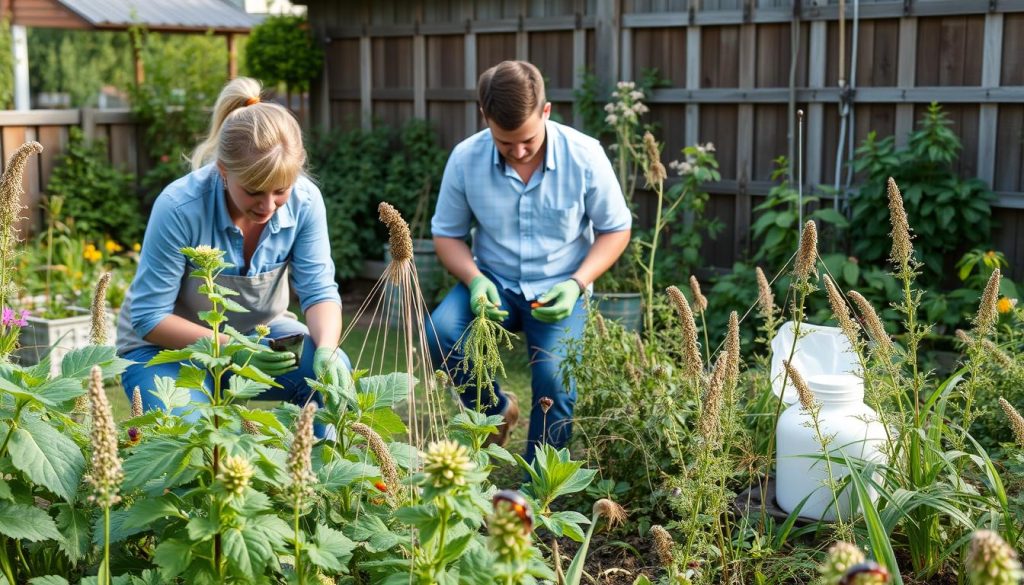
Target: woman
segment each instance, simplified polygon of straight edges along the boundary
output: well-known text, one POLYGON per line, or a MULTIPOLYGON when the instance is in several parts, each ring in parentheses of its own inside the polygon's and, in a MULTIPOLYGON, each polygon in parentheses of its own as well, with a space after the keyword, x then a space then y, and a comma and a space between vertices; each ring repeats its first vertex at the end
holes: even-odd
MULTIPOLYGON (((241 294, 234 299, 250 312, 228 314, 232 327, 250 334, 258 324, 269 325, 271 339, 303 333, 304 347, 299 361, 292 352, 253 352, 244 350, 232 355, 236 363, 250 363, 273 377, 283 387, 268 390, 260 399, 282 399, 300 404, 320 399, 307 385, 305 378, 321 378, 340 383, 348 380, 348 359, 338 348, 341 326, 341 304, 330 253, 324 202, 318 189, 304 174, 306 155, 299 126, 291 113, 279 105, 260 101, 260 83, 245 77, 229 82, 216 101, 209 134, 192 155, 192 172, 169 185, 155 202, 143 242, 138 269, 122 308, 117 335, 118 355, 134 362, 121 377, 128 398, 136 386, 140 387, 144 410, 161 407, 153 393, 156 377, 177 377, 181 364, 144 365, 162 349, 179 349, 213 333, 197 315, 211 306, 200 292, 180 248, 208 245, 225 251, 225 261, 234 265, 219 276, 217 282, 241 294), (289 313, 290 283, 298 295, 308 328, 289 313)), ((208 401, 203 392, 192 390, 192 403, 208 401)), ((193 420, 199 415, 184 408, 182 414, 193 420)))

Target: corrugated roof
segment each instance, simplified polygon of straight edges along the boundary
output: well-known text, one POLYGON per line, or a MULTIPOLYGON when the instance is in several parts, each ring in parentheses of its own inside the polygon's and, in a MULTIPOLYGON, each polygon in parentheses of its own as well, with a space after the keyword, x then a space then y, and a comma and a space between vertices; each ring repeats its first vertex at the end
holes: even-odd
POLYGON ((95 26, 103 28, 119 28, 140 24, 152 29, 214 30, 247 30, 257 24, 261 19, 224 0, 57 0, 61 4, 95 26))

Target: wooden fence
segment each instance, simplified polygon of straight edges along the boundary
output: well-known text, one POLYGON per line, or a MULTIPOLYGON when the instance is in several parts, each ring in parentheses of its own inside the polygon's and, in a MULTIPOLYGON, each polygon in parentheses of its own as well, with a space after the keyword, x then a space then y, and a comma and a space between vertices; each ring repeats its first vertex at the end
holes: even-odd
MULTIPOLYGON (((141 146, 143 138, 143 129, 136 124, 130 110, 76 109, 71 110, 0 111, 0 143, 4 164, 12 153, 25 142, 32 140, 38 141, 45 148, 39 157, 30 157, 25 170, 23 204, 27 209, 26 220, 21 227, 30 232, 38 228, 42 220, 41 200, 58 156, 68 144, 70 127, 80 127, 88 140, 102 139, 106 143, 109 160, 121 169, 139 177, 150 167, 141 146)), ((136 197, 134 192, 125 196, 136 197)))
MULTIPOLYGON (((709 212, 726 223, 725 235, 703 252, 711 265, 726 267, 752 250, 749 234, 753 208, 768 194, 774 158, 791 152, 792 112, 798 107, 807 112, 804 177, 807 186, 832 185, 839 135, 840 10, 837 1, 765 0, 365 0, 343 2, 308 0, 310 20, 328 50, 324 76, 312 89, 313 119, 326 126, 398 124, 413 116, 433 120, 447 147, 481 127, 472 91, 480 72, 503 58, 529 59, 540 67, 548 80, 548 97, 563 120, 581 122, 573 110, 574 91, 582 87, 584 70, 596 71, 608 87, 618 79, 637 79, 643 70, 656 67, 671 86, 652 92, 650 120, 660 124, 667 159, 676 158, 683 145, 709 141, 715 143, 724 179, 713 187, 709 212)), ((851 129, 857 144, 873 129, 902 143, 929 101, 942 102, 964 144, 959 172, 984 179, 997 192, 995 246, 1012 260, 1016 278, 1024 277, 1024 0, 912 0, 847 3, 844 10, 843 45, 853 84, 851 129)))

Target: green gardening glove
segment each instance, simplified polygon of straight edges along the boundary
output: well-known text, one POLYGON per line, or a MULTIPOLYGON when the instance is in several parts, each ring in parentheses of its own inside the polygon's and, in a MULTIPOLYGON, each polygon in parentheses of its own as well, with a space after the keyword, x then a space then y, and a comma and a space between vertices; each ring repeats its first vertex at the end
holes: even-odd
POLYGON ((231 358, 233 363, 243 366, 247 365, 255 367, 264 373, 272 377, 277 377, 294 370, 298 367, 295 354, 291 352, 259 351, 243 348, 232 354, 231 358))
POLYGON ((501 297, 495 284, 483 274, 477 276, 470 282, 469 289, 471 311, 477 316, 483 315, 492 320, 501 322, 508 316, 508 312, 500 309, 501 303, 501 297))
POLYGON ((335 348, 325 347, 320 347, 315 350, 313 360, 313 370, 318 380, 328 384, 347 387, 352 384, 352 379, 348 369, 335 348))
POLYGON ((541 305, 531 311, 532 316, 540 321, 548 323, 555 323, 569 316, 572 312, 581 293, 580 285, 576 280, 570 279, 557 284, 538 298, 537 302, 541 305))

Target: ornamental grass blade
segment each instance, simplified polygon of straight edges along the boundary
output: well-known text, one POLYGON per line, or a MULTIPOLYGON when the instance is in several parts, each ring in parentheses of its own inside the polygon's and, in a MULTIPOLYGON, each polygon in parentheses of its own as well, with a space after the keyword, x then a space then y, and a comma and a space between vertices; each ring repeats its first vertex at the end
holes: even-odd
POLYGON ((849 476, 854 487, 854 492, 862 510, 873 556, 888 569, 891 575, 891 584, 896 585, 904 585, 891 543, 874 503, 869 496, 864 480, 859 473, 869 473, 872 468, 858 470, 850 459, 844 455, 845 463, 850 471, 849 476))

